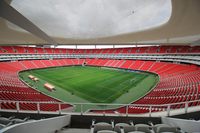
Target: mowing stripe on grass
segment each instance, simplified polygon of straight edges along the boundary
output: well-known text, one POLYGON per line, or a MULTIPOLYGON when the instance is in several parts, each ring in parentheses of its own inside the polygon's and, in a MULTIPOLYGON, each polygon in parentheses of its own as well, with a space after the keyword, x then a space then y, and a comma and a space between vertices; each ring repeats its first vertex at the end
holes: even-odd
MULTIPOLYGON (((72 102, 74 97, 81 97, 79 98, 74 98, 74 102, 80 102, 82 98, 83 103, 87 101, 95 103, 129 103, 138 98, 145 95, 157 81, 157 77, 152 74, 140 72, 130 72, 122 70, 114 69, 103 69, 99 67, 93 67, 85 66, 87 67, 77 66, 71 66, 69 67, 64 67, 50 68, 34 70, 23 72, 19 74, 23 77, 23 79, 29 80, 27 75, 31 74, 37 77, 43 81, 36 84, 39 88, 44 86, 42 84, 46 81, 53 85, 57 88, 59 88, 58 91, 52 93, 54 97, 61 99, 67 102, 69 101, 72 102), (66 95, 70 98, 65 97, 64 94, 58 94, 65 92, 60 90, 61 88, 69 93, 66 95), (69 96, 70 94, 74 96, 69 96)), ((49 96, 52 94, 48 92, 49 96)))

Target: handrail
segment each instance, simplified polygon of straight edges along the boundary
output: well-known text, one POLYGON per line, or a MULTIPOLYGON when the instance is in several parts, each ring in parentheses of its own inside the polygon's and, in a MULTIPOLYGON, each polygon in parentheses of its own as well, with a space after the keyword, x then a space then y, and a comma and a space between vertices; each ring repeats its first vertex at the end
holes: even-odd
MULTIPOLYGON (((200 100, 196 100, 184 102, 167 104, 156 105, 152 104, 151 105, 143 104, 113 104, 95 103, 70 103, 72 104, 76 105, 80 105, 81 109, 80 111, 76 112, 74 112, 74 107, 70 107, 63 109, 62 110, 61 105, 65 104, 69 104, 69 103, 53 102, 47 102, 41 101, 43 102, 37 101, 38 102, 28 101, 22 101, 4 100, 0 100, 0 111, 8 111, 32 113, 41 113, 60 114, 67 114, 86 115, 106 115, 123 116, 121 115, 130 116, 136 116, 134 115, 141 116, 147 116, 151 117, 153 115, 155 116, 156 113, 158 113, 157 116, 170 116, 175 109, 175 111, 180 110, 185 110, 180 113, 187 113, 189 109, 189 108, 199 106, 199 105, 189 107, 189 103, 197 102, 200 102, 200 100), (84 111, 83 108, 86 105, 96 105, 100 106, 119 105, 123 105, 126 111, 123 113, 106 113, 106 108, 101 110, 102 112, 100 113, 96 112, 94 113, 89 111, 91 110, 84 111), (40 109, 40 105, 43 104, 58 104, 58 109, 55 111, 43 111, 40 109), (24 110, 19 107, 20 103, 34 103, 37 105, 37 109, 35 110, 24 110), (146 111, 148 112, 136 114, 128 113, 129 109, 130 106, 135 107, 142 108, 146 108, 146 111), (16 109, 2 109, 2 105, 1 104, 7 102, 12 102, 16 103, 16 109), (182 108, 171 108, 172 106, 177 105, 181 105, 180 104, 185 106, 182 106, 182 108), (157 111, 154 110, 157 109, 157 111)), ((95 109, 95 111, 98 111, 98 109, 95 109)), ((199 107, 198 108, 200 111, 199 107)), ((118 109, 117 107, 116 110, 118 109)))
POLYGON ((200 65, 199 60, 200 62, 200 53, 194 53, 196 54, 191 53, 185 54, 171 54, 167 53, 163 54, 153 54, 149 53, 133 54, 128 53, 124 54, 125 53, 119 54, 110 54, 106 53, 100 54, 96 54, 80 53, 82 54, 79 53, 75 54, 21 54, 1 55, 0 53, 0 61, 11 60, 9 61, 16 60, 24 60, 43 59, 53 59, 74 58, 103 58, 122 59, 135 59, 148 60, 152 60, 171 61, 183 62, 200 65), (184 56, 181 56, 182 55, 184 56), (194 56, 196 57, 193 57, 194 56))
MULTIPOLYGON (((196 55, 200 54, 200 53, 196 52, 198 53, 180 53, 182 52, 178 53, 122 53, 118 52, 120 53, 102 53, 99 54, 115 55, 124 55, 122 54, 127 55, 127 54, 131 55, 196 55)), ((81 54, 86 55, 91 53, 89 53, 0 53, 0 55, 65 55, 70 54, 77 55, 81 54)), ((92 53, 93 54, 98 54, 100 53, 92 53)))
POLYGON ((52 104, 67 104, 82 105, 92 105, 105 106, 109 106, 113 105, 116 106, 114 105, 119 106, 129 106, 144 107, 148 107, 152 106, 157 107, 166 106, 170 106, 182 104, 194 103, 195 102, 200 102, 200 98, 199 100, 195 100, 183 102, 176 103, 162 104, 123 104, 107 103, 83 103, 69 102, 71 103, 63 102, 55 102, 39 101, 23 101, 7 100, 0 100, 0 103, 4 103, 8 102, 12 103, 11 102, 15 103, 19 102, 17 103, 36 103, 43 104, 41 103, 52 104))

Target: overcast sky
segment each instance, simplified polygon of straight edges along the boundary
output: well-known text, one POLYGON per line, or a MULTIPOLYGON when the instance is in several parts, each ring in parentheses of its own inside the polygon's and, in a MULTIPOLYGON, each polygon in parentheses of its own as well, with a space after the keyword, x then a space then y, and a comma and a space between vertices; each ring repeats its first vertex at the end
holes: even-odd
MULTIPOLYGON (((161 25, 169 20, 171 13, 171 0, 13 0, 11 4, 16 9, 30 20, 50 36, 55 36, 69 38, 92 38, 109 36, 138 31, 161 25)), ((16 26, 9 24, 9 27, 19 30, 16 26)))

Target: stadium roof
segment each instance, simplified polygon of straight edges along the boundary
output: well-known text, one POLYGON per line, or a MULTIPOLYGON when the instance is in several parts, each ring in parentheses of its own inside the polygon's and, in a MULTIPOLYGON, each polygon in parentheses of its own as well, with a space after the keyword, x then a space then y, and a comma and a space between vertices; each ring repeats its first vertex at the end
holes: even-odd
MULTIPOLYGON (((64 44, 116 44, 139 43, 156 43, 154 42, 163 43, 167 42, 176 43, 199 43, 200 37, 200 16, 199 14, 200 10, 199 6, 200 2, 199 0, 144 0, 78 0, 61 0, 57 1, 51 0, 36 0, 32 1, 22 0, 13 0, 11 1, 5 1, 8 3, 21 14, 33 23, 37 28, 33 27, 32 31, 35 29, 39 28, 38 32, 33 31, 34 35, 11 23, 2 17, 0 20, 0 44, 45 44, 53 43, 64 44), (45 33, 40 35, 39 30, 43 31, 45 33)), ((13 14, 12 17, 17 19, 17 15, 13 14)), ((23 25, 27 24, 20 20, 23 25)), ((5 15, 7 13, 2 11, 5 15)))
MULTIPOLYGON (((11 5, 21 13, 44 31, 51 36, 68 38, 81 39, 86 39, 104 37, 122 34, 125 33, 134 32, 142 30, 161 25, 169 20, 171 13, 171 0, 83 0, 57 0, 59 1, 51 0, 36 0, 32 1, 22 0, 12 0, 11 5)), ((9 23, 7 23, 9 27, 15 30, 20 30, 20 28, 14 26, 9 23)))

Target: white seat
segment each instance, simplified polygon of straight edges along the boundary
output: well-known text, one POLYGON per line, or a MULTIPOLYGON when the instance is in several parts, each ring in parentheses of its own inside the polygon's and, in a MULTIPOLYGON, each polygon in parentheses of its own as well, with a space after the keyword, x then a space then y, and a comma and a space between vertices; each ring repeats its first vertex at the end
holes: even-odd
POLYGON ((130 132, 127 133, 144 133, 146 132, 138 131, 132 131, 130 132))
POLYGON ((10 123, 12 121, 8 118, 2 117, 0 117, 0 123, 6 125, 10 123))
POLYGON ((135 126, 134 125, 130 125, 126 123, 117 123, 114 128, 114 131, 119 132, 121 132, 121 129, 120 129, 122 126, 125 133, 128 132, 135 131, 135 126))
POLYGON ((109 130, 102 130, 100 131, 96 132, 98 133, 117 133, 117 132, 109 130))
POLYGON ((157 133, 178 133, 179 132, 178 127, 173 127, 166 124, 157 124, 153 126, 154 131, 157 133))
POLYGON ((135 126, 137 131, 139 131, 147 133, 151 133, 150 126, 146 124, 136 124, 135 126))
POLYGON ((6 125, 2 124, 0 124, 0 130, 6 127, 6 125))
POLYGON ((17 119, 12 119, 12 120, 15 124, 18 123, 22 123, 26 121, 21 119, 15 118, 17 119))
POLYGON ((94 132, 95 133, 102 130, 107 130, 112 131, 112 125, 108 123, 104 122, 100 122, 98 123, 97 123, 93 125, 94 127, 93 133, 94 132))

